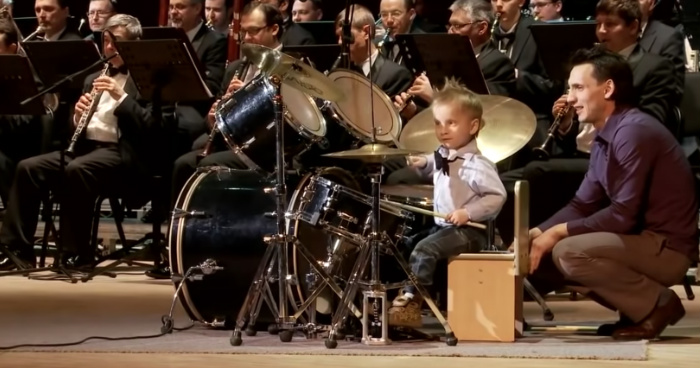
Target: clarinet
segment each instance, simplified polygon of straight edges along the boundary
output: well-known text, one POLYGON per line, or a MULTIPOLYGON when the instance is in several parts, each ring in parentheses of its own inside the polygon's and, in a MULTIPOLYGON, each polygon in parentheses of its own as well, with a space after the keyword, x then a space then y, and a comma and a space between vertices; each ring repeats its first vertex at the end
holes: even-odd
MULTIPOLYGON (((78 140, 87 126, 91 117, 94 113, 101 97, 104 91, 97 91, 94 87, 91 91, 90 96, 91 101, 88 110, 82 115, 73 135, 70 142, 69 146, 65 152, 70 155, 74 154, 76 144, 78 140)), ((100 77, 104 76, 107 74, 109 67, 109 63, 105 63, 102 71, 100 77)))
MULTIPOLYGON (((199 155, 199 160, 209 155, 212 147, 215 136, 219 134, 220 130, 215 123, 208 137, 207 141, 203 150, 199 155)), ((247 74, 248 68, 250 64, 248 63, 246 57, 242 61, 242 66, 236 69, 233 76, 232 80, 240 79, 241 75, 245 75, 244 72, 247 74)), ((217 111, 224 101, 222 99, 216 106, 217 111)))
MULTIPOLYGON (((547 160, 550 156, 550 148, 549 146, 555 137, 555 135, 565 116, 570 112, 572 107, 573 107, 570 103, 566 103, 564 107, 560 111, 555 118, 554 122, 553 122, 548 131, 547 136, 544 142, 538 147, 533 148, 533 153, 538 160, 547 160)), ((569 92, 567 89, 567 95, 569 92)))

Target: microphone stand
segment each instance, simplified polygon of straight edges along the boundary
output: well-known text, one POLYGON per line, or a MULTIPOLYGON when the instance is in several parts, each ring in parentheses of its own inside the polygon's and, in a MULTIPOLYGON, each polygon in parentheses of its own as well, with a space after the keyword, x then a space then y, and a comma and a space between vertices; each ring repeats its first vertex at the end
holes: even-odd
POLYGON ((349 54, 350 44, 354 42, 354 38, 351 31, 351 16, 350 14, 353 8, 353 0, 346 0, 345 15, 341 28, 342 32, 341 43, 341 52, 340 59, 342 60, 339 66, 346 69, 350 69, 350 56, 349 54))
MULTIPOLYGON (((17 266, 17 271, 3 272, 0 276, 7 276, 19 274, 26 275, 37 272, 50 271, 65 275, 73 284, 79 280, 73 277, 73 272, 65 268, 63 260, 64 254, 62 240, 58 235, 56 239, 57 256, 52 265, 48 267, 34 268, 30 268, 23 262, 9 252, 6 253, 17 266)), ((67 83, 72 83, 78 77, 107 62, 118 55, 118 52, 113 55, 102 58, 86 68, 67 76, 33 96, 26 99, 19 104, 22 106, 26 105, 34 100, 54 91, 61 87, 67 83)), ((65 171, 66 162, 65 155, 65 149, 60 150, 58 185, 55 188, 54 196, 59 195, 64 195, 65 171)), ((49 207, 48 211, 53 211, 49 207)))

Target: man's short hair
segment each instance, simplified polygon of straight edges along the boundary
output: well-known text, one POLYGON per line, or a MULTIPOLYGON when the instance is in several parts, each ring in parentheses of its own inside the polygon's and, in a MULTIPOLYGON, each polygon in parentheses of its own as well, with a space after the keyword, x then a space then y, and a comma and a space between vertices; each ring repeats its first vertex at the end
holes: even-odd
POLYGON ((276 36, 277 40, 281 40, 284 30, 283 26, 284 22, 283 16, 278 7, 270 4, 263 3, 256 1, 252 1, 245 6, 240 16, 246 16, 250 14, 257 9, 261 11, 265 18, 265 22, 267 27, 277 24, 278 26, 278 32, 276 36))
POLYGON ((623 20, 627 25, 632 24, 635 20, 641 23, 641 19, 642 15, 639 0, 600 0, 596 6, 595 14, 612 15, 617 16, 623 20))
POLYGON ((123 27, 126 31, 126 36, 128 40, 134 40, 142 38, 142 28, 140 23, 138 19, 130 15, 124 14, 116 14, 108 19, 105 24, 104 29, 109 30, 119 27, 123 27))
MULTIPOLYGON (((370 39, 375 37, 375 20, 373 15, 371 11, 366 7, 359 5, 355 4, 351 6, 351 12, 350 16, 351 22, 351 27, 360 30, 365 26, 369 26, 369 35, 370 39)), ((345 9, 338 14, 335 20, 335 27, 337 28, 341 27, 343 22, 345 18, 345 9)))
POLYGON ((571 60, 572 68, 579 65, 590 64, 593 68, 592 78, 601 83, 611 79, 614 84, 614 91, 610 99, 615 101, 616 105, 635 106, 638 104, 638 98, 634 88, 633 75, 630 65, 623 57, 616 53, 607 50, 601 46, 597 46, 589 49, 581 49, 575 52, 571 60))
POLYGON ((455 0, 449 8, 452 13, 458 10, 466 12, 470 17, 472 22, 478 22, 485 21, 491 26, 495 20, 495 15, 491 3, 481 0, 455 0))
POLYGON ((480 120, 479 131, 483 128, 484 124, 483 113, 483 106, 478 95, 453 78, 446 78, 444 85, 442 88, 435 90, 432 105, 441 104, 451 104, 456 106, 463 112, 471 115, 472 118, 477 118, 480 120))
POLYGON ((14 43, 17 44, 19 40, 18 32, 16 28, 12 22, 8 19, 0 19, 0 41, 4 43, 6 47, 14 43))
POLYGON ((294 0, 296 1, 303 2, 301 3, 311 2, 313 10, 318 10, 323 8, 323 4, 322 0, 294 0))
POLYGON ((113 13, 119 13, 119 7, 118 0, 90 0, 90 2, 103 1, 105 1, 109 3, 111 7, 113 13))

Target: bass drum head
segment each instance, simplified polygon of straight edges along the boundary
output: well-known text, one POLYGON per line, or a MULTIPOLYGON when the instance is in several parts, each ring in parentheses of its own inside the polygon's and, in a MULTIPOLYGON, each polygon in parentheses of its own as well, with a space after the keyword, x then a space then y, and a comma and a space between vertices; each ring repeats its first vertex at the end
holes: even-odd
MULTIPOLYGON (((287 233, 295 236, 313 254, 319 265, 325 269, 336 282, 347 280, 358 255, 359 248, 347 240, 323 230, 320 226, 314 226, 300 220, 291 219, 287 223, 287 233)), ((325 285, 320 277, 314 277, 315 273, 300 251, 294 248, 293 253, 294 272, 300 280, 295 291, 300 300, 305 300, 311 292, 311 287, 314 283, 318 288, 325 285)), ((326 168, 318 171, 315 175, 325 178, 335 183, 354 190, 360 190, 360 186, 351 173, 339 168, 326 168)), ((316 301, 316 309, 319 314, 329 315, 334 311, 339 299, 327 285, 316 301)), ((293 194, 289 204, 289 212, 293 214, 299 211, 303 191, 314 175, 308 174, 300 182, 293 194)), ((339 285, 342 290, 345 285, 342 281, 339 285)))
MULTIPOLYGON (((174 209, 169 235, 170 265, 173 273, 183 275, 190 267, 198 265, 208 259, 215 260, 223 269, 196 281, 186 280, 179 294, 181 303, 192 320, 208 323, 225 323, 226 327, 232 327, 245 298, 266 248, 263 237, 276 232, 276 220, 265 216, 265 212, 273 212, 276 207, 274 195, 265 193, 263 189, 274 187, 271 182, 255 171, 239 170, 217 167, 202 169, 193 175, 182 190, 174 209)), ((260 322, 274 322, 266 307, 261 309, 260 322)))

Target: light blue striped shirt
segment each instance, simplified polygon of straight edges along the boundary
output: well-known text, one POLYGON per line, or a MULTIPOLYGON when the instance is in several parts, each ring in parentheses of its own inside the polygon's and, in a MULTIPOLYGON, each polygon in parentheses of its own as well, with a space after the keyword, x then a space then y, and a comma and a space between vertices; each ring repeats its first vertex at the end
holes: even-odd
MULTIPOLYGON (((434 191, 434 212, 446 215, 457 209, 466 208, 471 221, 478 222, 494 219, 500 211, 506 200, 506 191, 499 177, 496 166, 479 152, 475 138, 470 143, 458 150, 449 150, 443 146, 438 147, 438 152, 449 160, 456 160, 449 163, 449 176, 444 174, 441 170, 436 170, 435 155, 427 155, 427 164, 425 168, 418 170, 425 176, 433 175, 434 191)), ((435 224, 442 226, 452 226, 441 218, 435 216, 435 224)))

